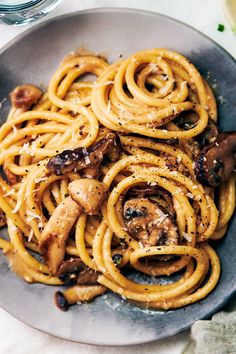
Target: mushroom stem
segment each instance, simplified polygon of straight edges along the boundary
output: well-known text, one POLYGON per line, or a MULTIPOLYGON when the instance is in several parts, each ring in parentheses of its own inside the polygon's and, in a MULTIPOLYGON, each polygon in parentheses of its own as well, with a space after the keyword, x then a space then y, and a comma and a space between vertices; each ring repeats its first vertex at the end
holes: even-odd
POLYGON ((39 247, 49 268, 50 272, 54 275, 56 275, 65 255, 65 248, 69 233, 80 214, 84 211, 88 214, 92 215, 97 213, 103 202, 106 196, 107 189, 105 185, 102 183, 93 179, 80 179, 70 183, 68 188, 70 196, 66 198, 63 202, 59 204, 52 214, 41 235, 40 245, 39 247))
POLYGON ((106 290, 106 289, 107 288, 102 285, 93 285, 89 286, 81 285, 76 285, 63 292, 59 292, 61 291, 56 292, 55 297, 56 304, 61 310, 66 311, 70 305, 81 302, 90 301, 91 301, 96 297, 103 294, 106 290))
POLYGON ((45 227, 41 235, 40 245, 39 247, 49 268, 50 272, 54 275, 57 274, 58 268, 63 260, 65 253, 65 247, 70 231, 78 217, 82 211, 82 207, 77 203, 70 198, 72 197, 67 197, 62 203, 57 206, 45 227))

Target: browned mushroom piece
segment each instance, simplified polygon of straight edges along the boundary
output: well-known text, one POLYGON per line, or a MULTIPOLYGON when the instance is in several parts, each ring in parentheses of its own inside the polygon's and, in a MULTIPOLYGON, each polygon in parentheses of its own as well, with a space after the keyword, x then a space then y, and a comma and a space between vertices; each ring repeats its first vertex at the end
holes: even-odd
POLYGON ((72 199, 83 207, 84 210, 87 214, 92 215, 97 213, 106 197, 107 193, 107 189, 104 184, 94 179, 86 178, 81 179, 77 180, 71 182, 68 187, 69 193, 72 199))
POLYGON ((97 281, 99 274, 99 272, 97 272, 92 269, 88 267, 86 267, 83 271, 78 274, 77 280, 77 284, 84 285, 93 285, 98 284, 97 281))
POLYGON ((131 197, 139 197, 143 198, 147 196, 153 197, 158 196, 162 198, 168 206, 168 212, 173 218, 176 215, 171 196, 167 191, 161 188, 157 185, 148 185, 147 183, 143 183, 132 188, 128 191, 127 195, 131 197))
MULTIPOLYGON (((176 223, 169 213, 163 210, 163 208, 155 202, 150 200, 146 198, 135 198, 129 200, 125 202, 123 211, 124 221, 131 236, 142 243, 144 247, 145 246, 154 246, 173 245, 177 245, 179 241, 178 231, 177 228, 176 223)), ((166 260, 170 257, 163 257, 158 258, 161 260, 166 260)))
POLYGON ((99 178, 99 177, 101 173, 100 168, 99 170, 100 164, 101 163, 97 163, 90 167, 86 168, 81 171, 81 176, 84 178, 99 178))
POLYGON ((80 170, 96 165, 101 162, 106 155, 111 161, 115 161, 119 158, 120 150, 120 143, 119 138, 116 134, 111 132, 106 135, 106 136, 95 143, 88 148, 79 148, 72 150, 66 150, 51 158, 47 165, 48 171, 57 175, 62 175, 63 173, 71 171, 75 169, 80 170))
POLYGON ((37 103, 39 99, 42 95, 42 91, 38 88, 33 85, 29 84, 24 84, 26 85, 17 86, 10 94, 11 101, 12 107, 16 108, 20 108, 23 112, 28 111, 32 105, 37 103))
POLYGON ((96 272, 92 269, 86 266, 81 259, 77 257, 71 256, 63 261, 60 266, 57 274, 60 280, 64 282, 66 284, 72 284, 74 283, 86 285, 93 285, 97 284, 97 280, 99 273, 100 272, 96 272))
POLYGON ((129 190, 128 194, 131 196, 136 196, 143 197, 146 195, 156 195, 159 191, 159 186, 155 185, 152 186, 145 183, 139 185, 137 185, 129 190))
POLYGON ((198 144, 199 148, 200 149, 201 149, 210 144, 216 140, 218 135, 219 135, 219 129, 215 123, 210 118, 207 126, 202 133, 195 138, 198 144))
POLYGON ((2 209, 0 209, 0 228, 4 227, 6 224, 6 216, 2 209))
POLYGON ((195 172, 196 176, 200 183, 207 186, 216 187, 220 185, 220 183, 227 180, 234 169, 236 165, 236 132, 232 132, 228 133, 220 133, 215 141, 209 145, 204 148, 198 156, 195 161, 195 172))
POLYGON ((58 270, 57 275, 61 281, 62 281, 66 284, 76 283, 77 282, 77 278, 79 273, 85 270, 86 266, 80 258, 71 256, 63 261, 59 267, 58 270))

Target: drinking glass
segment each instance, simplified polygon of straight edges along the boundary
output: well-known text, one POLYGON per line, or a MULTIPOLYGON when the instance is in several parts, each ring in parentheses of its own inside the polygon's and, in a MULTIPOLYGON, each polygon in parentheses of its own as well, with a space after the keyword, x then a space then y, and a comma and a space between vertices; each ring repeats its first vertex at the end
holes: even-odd
POLYGON ((27 24, 40 18, 44 16, 55 8, 63 0, 0 0, 0 20, 10 25, 20 25, 27 24))

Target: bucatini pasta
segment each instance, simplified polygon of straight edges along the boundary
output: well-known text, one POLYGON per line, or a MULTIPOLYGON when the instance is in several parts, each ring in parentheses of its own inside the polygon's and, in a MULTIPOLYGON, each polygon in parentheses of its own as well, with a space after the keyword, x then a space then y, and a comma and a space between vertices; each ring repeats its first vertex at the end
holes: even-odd
POLYGON ((108 290, 112 291, 141 306, 160 309, 178 308, 205 298, 216 286, 220 276, 220 261, 214 249, 214 241, 223 237, 235 207, 235 161, 236 133, 221 133, 217 125, 217 106, 212 90, 192 63, 182 55, 167 49, 157 48, 140 52, 110 65, 100 56, 71 54, 61 63, 49 83, 47 91, 43 93, 33 85, 18 86, 11 94, 12 106, 6 121, 0 129, 0 163, 2 167, 0 190, 0 225, 7 224, 9 239, 0 238, 0 246, 8 260, 12 270, 29 283, 38 282, 50 285, 72 285, 64 291, 56 291, 56 304, 65 311, 69 305, 79 302, 89 301, 108 290), (140 283, 133 281, 129 274, 135 271, 148 275, 156 282, 140 283), (169 277, 169 284, 163 284, 157 280, 163 275, 169 277), (95 81, 86 81, 86 73, 95 76, 95 81), (174 273, 179 273, 178 281, 171 278, 174 273))

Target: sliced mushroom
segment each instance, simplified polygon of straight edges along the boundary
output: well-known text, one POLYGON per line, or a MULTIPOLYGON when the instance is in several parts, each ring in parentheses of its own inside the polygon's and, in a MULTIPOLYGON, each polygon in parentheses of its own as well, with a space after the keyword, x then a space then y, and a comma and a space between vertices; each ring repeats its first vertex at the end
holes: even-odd
POLYGON ((0 228, 4 227, 6 224, 6 216, 2 209, 0 209, 0 228))
POLYGON ((64 260, 61 264, 58 270, 57 276, 66 284, 76 283, 79 284, 88 285, 92 285, 97 284, 97 280, 99 273, 100 272, 96 272, 92 269, 86 266, 80 258, 76 257, 68 257, 70 258, 64 260))
POLYGON ((37 103, 39 99, 42 95, 42 91, 33 85, 29 84, 25 84, 25 85, 18 86, 10 93, 11 103, 14 108, 19 108, 24 112, 29 110, 32 105, 37 103))
POLYGON ((118 159, 120 152, 120 144, 118 136, 113 132, 107 134, 107 136, 101 139, 97 142, 90 146, 88 149, 84 148, 79 148, 72 150, 66 150, 50 159, 47 165, 47 169, 52 173, 57 175, 61 175, 66 172, 72 171, 73 169, 80 170, 93 166, 99 163, 103 160, 104 156, 108 156, 111 161, 114 161, 118 159))
POLYGON ((146 195, 155 195, 157 194, 159 190, 159 186, 155 185, 152 186, 145 183, 138 185, 129 190, 128 195, 130 196, 134 196, 143 197, 146 195))
POLYGON ((59 291, 56 292, 55 296, 55 300, 56 304, 61 310, 66 311, 68 310, 69 305, 70 305, 87 301, 91 301, 96 297, 103 294, 106 290, 105 286, 99 285, 93 285, 89 286, 83 285, 76 285, 72 287, 63 292, 59 291))
POLYGON ((169 245, 177 245, 179 240, 178 232, 175 221, 173 219, 169 214, 164 212, 162 207, 157 204, 157 203, 146 198, 135 198, 129 200, 125 202, 123 211, 124 219, 126 225, 129 233, 137 240, 141 242, 144 246, 169 245))
POLYGON ((65 245, 69 235, 69 233, 75 222, 82 211, 82 207, 77 202, 73 201, 71 197, 67 197, 62 203, 57 206, 45 227, 41 235, 40 245, 39 248, 42 253, 51 273, 55 275, 57 274, 58 268, 62 262, 64 258, 65 252, 65 245))
POLYGON ((219 134, 219 130, 216 124, 210 119, 209 119, 207 127, 206 127, 202 133, 195 138, 198 144, 199 149, 203 149, 206 146, 214 142, 219 134))
POLYGON ((84 285, 93 285, 97 284, 97 280, 99 275, 99 272, 96 272, 92 269, 88 267, 87 267, 80 273, 79 274, 77 278, 77 284, 84 285))
POLYGON ((77 282, 78 274, 86 269, 85 265, 81 259, 77 257, 69 257, 62 262, 58 269, 57 275, 61 281, 62 281, 66 284, 76 283, 77 282))
POLYGON ((176 215, 171 196, 170 195, 166 190, 162 189, 157 185, 149 185, 145 183, 138 185, 133 188, 130 189, 127 194, 128 197, 138 197, 143 198, 147 196, 153 197, 158 196, 162 198, 168 206, 168 212, 173 218, 176 215))
POLYGON ((100 176, 101 172, 99 168, 100 167, 100 163, 98 163, 90 167, 83 169, 81 175, 84 178, 98 178, 100 176))
POLYGON ((106 186, 102 183, 94 179, 83 178, 75 181, 71 182, 68 187, 69 193, 73 200, 81 205, 87 214, 91 215, 97 213, 102 204, 105 199, 107 192, 106 186))
POLYGON ((234 169, 236 165, 236 132, 232 132, 228 133, 220 133, 215 141, 203 149, 195 161, 195 172, 196 176, 200 183, 207 186, 216 187, 220 185, 220 183, 227 180, 234 169))

